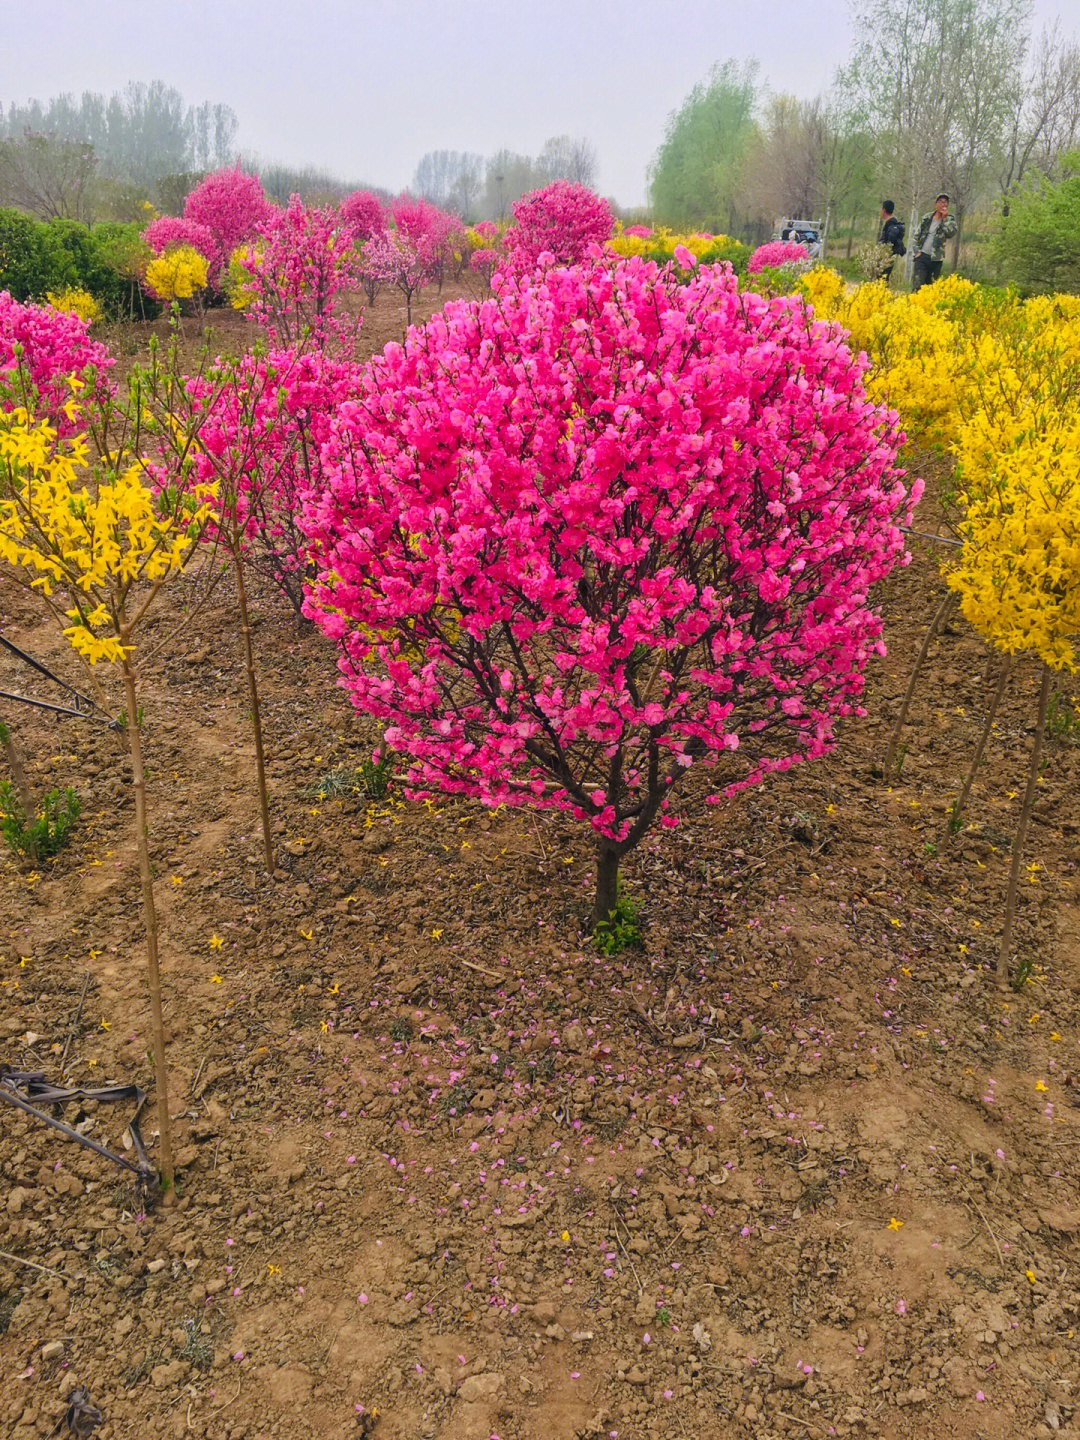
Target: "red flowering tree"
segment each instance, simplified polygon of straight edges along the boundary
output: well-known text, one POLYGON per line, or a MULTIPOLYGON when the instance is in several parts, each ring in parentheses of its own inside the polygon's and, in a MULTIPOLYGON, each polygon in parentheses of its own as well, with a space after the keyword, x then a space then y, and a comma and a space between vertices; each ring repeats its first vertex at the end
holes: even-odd
POLYGON ((411 757, 410 781, 498 804, 557 807, 592 827, 598 852, 597 921, 614 909, 618 863, 655 823, 676 825, 671 805, 681 779, 697 765, 715 767, 718 786, 732 791, 829 749, 837 720, 856 707, 868 658, 882 649, 880 619, 869 603, 869 588, 905 556, 900 529, 914 501, 895 464, 900 437, 894 414, 866 401, 860 370, 835 327, 811 321, 800 300, 740 294, 728 266, 705 267, 686 282, 642 259, 613 259, 495 279, 496 296, 482 303, 456 302, 371 362, 355 400, 342 406, 324 458, 324 486, 303 517, 321 572, 307 612, 340 645, 343 682, 357 708, 385 721, 387 743, 411 757))
POLYGON ((614 227, 614 217, 608 204, 587 187, 565 180, 558 180, 544 188, 525 195, 512 206, 514 224, 505 232, 504 241, 509 269, 518 273, 533 268, 542 252, 550 252, 562 264, 574 264, 584 260, 591 244, 601 245, 610 238, 614 227))
POLYGON ((213 238, 215 252, 211 259, 210 284, 218 285, 222 270, 233 250, 254 235, 257 226, 270 218, 274 209, 264 192, 257 176, 243 172, 238 165, 235 169, 226 169, 210 174, 190 192, 185 201, 184 218, 205 228, 213 238))

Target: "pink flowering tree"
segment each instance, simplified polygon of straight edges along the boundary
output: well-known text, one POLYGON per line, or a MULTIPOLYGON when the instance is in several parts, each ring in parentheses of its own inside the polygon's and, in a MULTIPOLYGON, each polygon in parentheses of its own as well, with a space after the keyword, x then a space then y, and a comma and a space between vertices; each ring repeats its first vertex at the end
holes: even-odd
POLYGON ((512 206, 514 222, 504 236, 508 267, 517 274, 533 268, 541 254, 549 252, 562 264, 576 264, 584 259, 591 245, 601 245, 609 239, 614 227, 614 217, 608 204, 587 187, 565 180, 558 180, 544 188, 525 195, 512 206))
POLYGON ((400 291, 406 301, 406 324, 411 325, 411 305, 415 295, 432 281, 436 258, 434 250, 425 237, 415 240, 405 231, 394 229, 373 237, 363 247, 360 258, 359 273, 371 304, 379 287, 388 285, 400 291))
POLYGON ((336 310, 336 298, 341 290, 357 280, 358 264, 350 233, 342 227, 338 212, 329 208, 307 208, 295 194, 286 208, 257 225, 255 240, 239 250, 229 272, 236 282, 233 304, 249 313, 276 346, 325 346, 333 338, 351 345, 356 327, 348 325, 336 310))
POLYGON ((104 344, 89 337, 87 323, 73 313, 13 300, 8 291, 0 291, 0 411, 24 407, 38 421, 47 420, 64 439, 85 428, 85 421, 74 409, 74 403, 105 399, 115 390, 108 377, 115 360, 104 344))
POLYGON ((386 217, 382 203, 371 191, 355 191, 342 199, 338 207, 342 224, 350 233, 355 244, 361 244, 386 229, 386 217))
POLYGON ((746 268, 748 273, 756 274, 767 268, 776 269, 805 265, 809 260, 809 250, 804 246, 796 242, 788 241, 771 241, 757 247, 748 259, 746 268))
POLYGON ((464 246, 465 227, 457 216, 443 211, 431 202, 404 194, 391 203, 390 213, 396 233, 409 242, 417 255, 426 257, 431 279, 441 288, 448 268, 452 265, 455 249, 464 246))
POLYGON ((867 660, 884 649, 869 589, 905 556, 902 531, 919 487, 906 491, 895 463, 901 437, 894 413, 871 404, 839 329, 810 319, 801 301, 739 293, 728 266, 704 267, 688 280, 640 259, 609 259, 496 279, 493 300, 455 303, 369 363, 356 399, 341 407, 324 459, 324 486, 303 517, 320 571, 306 609, 340 648, 342 681, 357 708, 384 721, 386 742, 411 758, 410 782, 499 804, 558 808, 592 828, 597 852, 596 921, 613 912, 619 861, 654 825, 674 826, 678 786, 695 767, 713 767, 716 787, 730 792, 830 749, 837 720, 857 707, 867 660))
POLYGON ((210 283, 219 286, 222 271, 230 255, 237 246, 253 237, 257 226, 271 218, 274 208, 266 196, 257 176, 243 172, 238 165, 235 169, 226 169, 210 174, 191 191, 185 201, 184 218, 205 228, 213 239, 214 253, 210 258, 210 283))
POLYGON ((190 377, 180 373, 176 344, 162 357, 154 355, 149 366, 132 373, 133 398, 138 406, 146 469, 157 489, 180 494, 196 485, 214 487, 208 501, 213 513, 198 538, 218 555, 227 555, 233 576, 254 744, 265 865, 270 872, 274 864, 260 701, 248 589, 249 570, 269 575, 300 613, 303 580, 309 563, 306 538, 296 524, 309 492, 320 490, 322 445, 329 435, 329 417, 354 389, 357 365, 314 348, 304 351, 288 347, 262 354, 246 353, 238 359, 218 357, 190 377))
POLYGON ((170 250, 188 245, 206 260, 209 268, 218 263, 219 248, 212 233, 206 226, 184 218, 164 215, 158 217, 147 226, 143 233, 143 239, 155 256, 159 256, 170 250))

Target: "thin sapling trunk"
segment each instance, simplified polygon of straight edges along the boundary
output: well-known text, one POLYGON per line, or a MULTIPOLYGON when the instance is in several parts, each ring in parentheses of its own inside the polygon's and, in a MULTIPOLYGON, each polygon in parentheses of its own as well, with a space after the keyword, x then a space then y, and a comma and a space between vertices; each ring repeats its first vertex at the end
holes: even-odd
POLYGON ((238 545, 233 545, 232 551, 238 594, 243 639, 245 668, 249 693, 256 758, 258 789, 264 849, 264 859, 268 875, 273 872, 274 864, 269 812, 260 706, 256 679, 249 610, 242 557, 238 545))
POLYGON ((1003 662, 997 685, 973 756, 959 795, 950 813, 947 837, 957 832, 961 827, 963 814, 975 776, 980 765, 987 740, 1003 697, 1012 666, 1012 659, 1006 655, 1003 662))
MULTIPOLYGON (((164 1188, 171 1188, 174 1178, 161 981, 158 954, 158 928, 148 841, 144 769, 138 720, 136 677, 129 658, 125 657, 122 663, 127 719, 127 737, 132 764, 137 848, 143 903, 151 1009, 151 1025, 157 1109, 161 1151, 161 1174, 164 1188)), ((130 636, 124 632, 122 639, 125 646, 130 645, 130 636)))
POLYGON ((911 672, 901 707, 890 735, 884 763, 885 778, 892 777, 895 756, 914 695, 917 683, 933 640, 944 620, 956 603, 956 596, 951 591, 946 594, 932 618, 911 672))
POLYGON ((1046 717, 1053 673, 1050 667, 1044 665, 1030 769, 1014 840, 1002 937, 996 967, 999 982, 1003 984, 1007 977, 1012 934, 1022 853, 1035 795, 1045 730, 1046 717))
POLYGON ((35 811, 33 796, 28 783, 20 755, 6 724, 0 721, 0 739, 15 789, 27 823, 32 822, 35 811))

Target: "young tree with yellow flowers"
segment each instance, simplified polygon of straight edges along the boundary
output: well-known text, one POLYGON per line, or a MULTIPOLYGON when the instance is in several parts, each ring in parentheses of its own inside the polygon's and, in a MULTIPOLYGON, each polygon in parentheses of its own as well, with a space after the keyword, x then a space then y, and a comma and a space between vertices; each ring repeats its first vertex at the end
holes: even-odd
MULTIPOLYGON (((124 698, 122 726, 132 764, 137 847, 146 935, 152 1038, 163 1184, 171 1187, 173 1175, 157 921, 148 838, 145 774, 139 718, 140 633, 166 586, 180 574, 210 516, 211 487, 198 484, 154 492, 128 436, 93 460, 83 437, 59 442, 55 429, 19 409, 0 415, 0 557, 28 589, 40 595, 74 650, 93 668, 101 664, 117 668, 124 698)), ((94 674, 95 689, 105 705, 108 701, 94 674)))

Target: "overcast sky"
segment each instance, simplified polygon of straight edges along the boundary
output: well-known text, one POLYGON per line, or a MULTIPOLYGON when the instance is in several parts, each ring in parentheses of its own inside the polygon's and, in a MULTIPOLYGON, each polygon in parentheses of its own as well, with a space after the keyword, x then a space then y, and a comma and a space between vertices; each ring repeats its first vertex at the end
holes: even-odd
MULTIPOLYGON (((716 61, 759 59, 762 79, 773 89, 809 97, 827 87, 851 46, 850 0, 305 0, 0 0, 0 102, 46 99, 65 90, 111 93, 133 79, 160 79, 178 89, 189 103, 225 101, 238 114, 241 151, 265 162, 318 166, 343 179, 400 189, 409 183, 420 155, 435 148, 490 153, 504 147, 535 156, 549 136, 564 134, 591 139, 599 156, 599 190, 627 206, 644 202, 647 166, 662 139, 667 118, 716 61)), ((1080 27, 1080 0, 1034 0, 1036 27, 1057 16, 1070 33, 1080 27)))

